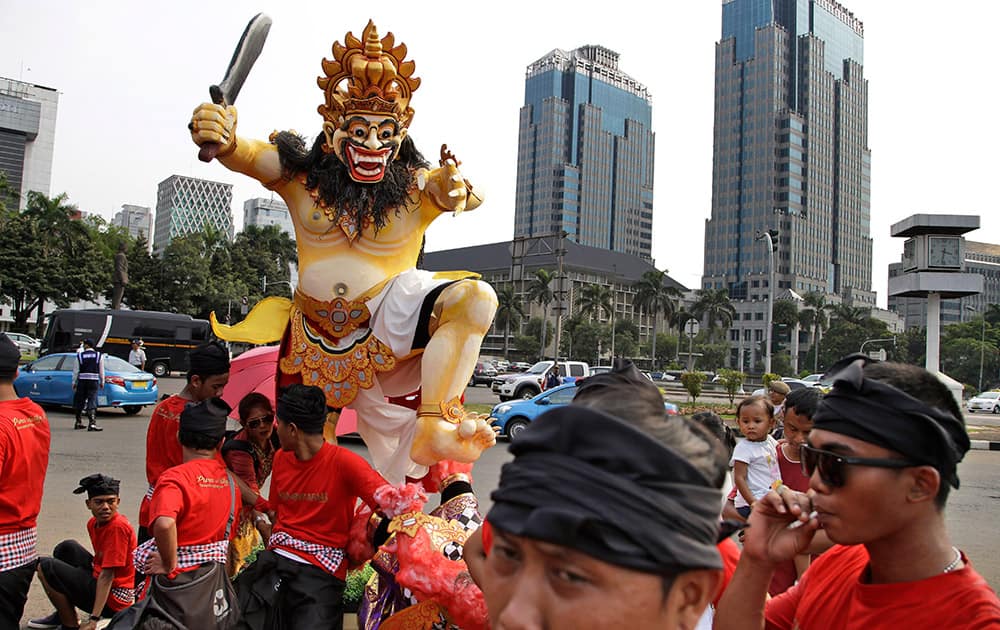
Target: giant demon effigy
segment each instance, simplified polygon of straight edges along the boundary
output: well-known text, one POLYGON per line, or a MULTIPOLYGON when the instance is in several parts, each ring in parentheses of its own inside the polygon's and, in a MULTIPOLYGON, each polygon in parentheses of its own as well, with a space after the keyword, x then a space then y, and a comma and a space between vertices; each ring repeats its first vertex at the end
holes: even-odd
POLYGON ((422 475, 428 466, 442 460, 471 462, 496 441, 494 432, 484 419, 465 411, 460 399, 497 306, 492 288, 469 272, 433 273, 415 268, 427 228, 444 212, 458 213, 478 207, 483 201, 458 171, 459 162, 442 146, 439 167, 432 168, 407 135, 414 113, 409 100, 420 84, 404 44, 395 45, 391 32, 382 38, 370 21, 359 39, 350 33, 333 45, 333 59, 324 59, 318 83, 326 98, 318 110, 323 119, 321 132, 311 146, 293 131, 273 132, 267 142, 236 136, 237 109, 223 101, 198 106, 189 126, 193 140, 200 146, 219 144, 217 158, 228 169, 253 177, 286 201, 295 228, 300 280, 292 299, 266 298, 241 322, 230 327, 213 322, 217 337, 260 344, 281 340, 277 387, 296 382, 320 386, 333 409, 354 408, 360 431, 380 472, 392 482, 422 475), (416 411, 387 402, 386 398, 419 391, 421 402, 416 411))

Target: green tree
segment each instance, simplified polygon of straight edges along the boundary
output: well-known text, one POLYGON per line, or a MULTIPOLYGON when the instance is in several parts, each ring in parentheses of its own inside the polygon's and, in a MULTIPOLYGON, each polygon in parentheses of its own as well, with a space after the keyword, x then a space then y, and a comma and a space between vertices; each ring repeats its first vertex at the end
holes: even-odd
POLYGON ((728 329, 736 315, 735 307, 731 304, 728 292, 725 288, 719 289, 700 289, 696 291, 696 301, 692 307, 691 312, 700 319, 705 318, 710 339, 714 341, 716 331, 721 325, 721 329, 728 329))
MULTIPOLYGON (((259 297, 274 295, 290 297, 290 266, 298 262, 295 241, 276 225, 260 226, 249 225, 229 244, 221 233, 214 231, 205 231, 205 249, 213 253, 213 266, 221 272, 235 275, 234 282, 239 281, 248 288, 249 296, 255 300, 259 297), (263 286, 265 278, 267 282, 266 291, 263 286)), ((242 295, 232 295, 235 300, 242 295)))
POLYGON ((138 310, 155 310, 159 311, 168 310, 168 306, 162 299, 162 260, 158 257, 151 255, 147 240, 141 235, 136 239, 131 241, 126 252, 129 263, 129 284, 125 287, 123 302, 133 309, 138 310))
POLYGON ((734 403, 735 396, 739 393, 746 378, 746 374, 741 371, 723 368, 718 371, 719 380, 726 392, 729 398, 730 406, 734 403))
POLYGON ((652 317, 653 323, 651 338, 652 345, 650 355, 653 359, 653 368, 657 366, 657 357, 656 346, 659 314, 663 313, 668 320, 673 317, 678 308, 681 291, 675 287, 666 285, 667 271, 651 270, 644 273, 641 279, 633 285, 636 291, 633 305, 652 317))
POLYGON ((632 320, 626 319, 622 319, 615 322, 615 348, 616 356, 625 357, 633 357, 638 355, 639 346, 638 341, 639 331, 638 327, 632 320))
POLYGON ((926 347, 926 329, 919 327, 913 327, 896 336, 896 344, 893 355, 895 360, 905 363, 916 365, 922 365, 925 363, 926 347))
MULTIPOLYGON (((656 337, 656 353, 654 365, 664 365, 673 360, 678 350, 678 336, 667 333, 658 333, 656 337)), ((648 355, 653 356, 651 347, 648 355)))
POLYGON ((512 284, 504 284, 496 290, 498 305, 495 316, 495 324, 498 328, 502 328, 504 337, 503 354, 504 359, 508 360, 510 331, 511 326, 518 326, 526 314, 520 297, 512 284))
MULTIPOLYGON (((527 292, 530 301, 535 302, 542 306, 543 312, 542 320, 548 322, 548 307, 555 297, 551 282, 556 278, 555 272, 544 269, 538 269, 528 285, 527 292)), ((546 347, 546 328, 542 332, 542 336, 540 342, 540 352, 538 356, 540 360, 544 358, 546 347)))
POLYGON ((609 286, 596 284, 590 284, 584 286, 580 292, 580 296, 577 302, 581 315, 592 319, 596 316, 599 320, 601 312, 606 313, 612 326, 614 325, 613 291, 609 286))
MULTIPOLYGON (((861 346, 867 339, 886 338, 891 336, 885 322, 868 317, 861 319, 861 323, 855 323, 846 319, 832 318, 831 324, 825 335, 825 341, 821 353, 821 362, 825 365, 831 365, 842 357, 859 351, 861 346)), ((873 350, 878 348, 868 348, 873 350)))
POLYGON ((31 311, 37 311, 36 334, 41 334, 45 301, 52 301, 62 308, 77 300, 93 300, 111 282, 111 267, 94 244, 94 235, 89 225, 78 219, 79 212, 64 193, 51 198, 32 190, 28 195, 25 209, 21 213, 14 208, 5 208, 0 246, 0 267, 3 271, 3 280, 0 284, 0 296, 11 303, 15 330, 26 330, 31 311))
POLYGON ((812 329, 812 342, 810 351, 813 357, 813 369, 816 373, 819 368, 819 352, 823 331, 828 327, 827 306, 825 295, 819 292, 809 292, 804 297, 804 306, 801 311, 800 320, 803 326, 812 329))
POLYGON ((697 397, 701 394, 702 389, 702 385, 706 378, 704 373, 694 371, 696 372, 684 372, 681 376, 681 381, 691 398, 692 403, 696 402, 697 397))

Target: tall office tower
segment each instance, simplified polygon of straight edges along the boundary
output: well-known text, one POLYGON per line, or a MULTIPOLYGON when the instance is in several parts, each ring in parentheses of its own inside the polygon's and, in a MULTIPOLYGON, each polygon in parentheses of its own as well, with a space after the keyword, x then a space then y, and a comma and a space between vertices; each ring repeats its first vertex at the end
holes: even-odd
POLYGON ((12 197, 17 195, 17 199, 4 199, 8 207, 16 206, 23 209, 27 200, 27 193, 32 190, 49 196, 51 178, 56 118, 58 103, 58 92, 54 89, 0 77, 0 173, 5 175, 12 197))
POLYGON ((132 238, 144 237, 148 242, 151 237, 152 217, 152 212, 150 208, 136 205, 123 204, 121 210, 115 214, 111 222, 114 225, 124 228, 132 238))
POLYGON ((231 207, 233 185, 177 175, 173 175, 158 184, 153 251, 161 256, 168 243, 176 237, 203 230, 208 225, 222 232, 229 239, 233 239, 233 221, 231 207))
POLYGON ((768 265, 767 241, 755 241, 755 232, 778 229, 778 248, 774 258, 775 294, 787 288, 801 295, 811 291, 839 295, 855 303, 875 306, 872 290, 872 241, 870 235, 870 151, 868 147, 868 89, 863 73, 863 23, 835 0, 722 0, 722 37, 716 46, 714 146, 711 220, 706 221, 703 288, 727 288, 733 300, 766 298, 768 265))
POLYGON ((567 233, 571 239, 584 245, 632 254, 651 260, 653 198, 654 134, 651 129, 651 97, 646 88, 618 68, 618 53, 600 46, 588 45, 569 52, 557 49, 527 67, 524 105, 521 109, 515 208, 515 238, 567 233))
POLYGON ((277 225, 281 230, 294 238, 294 230, 287 206, 281 199, 252 198, 244 201, 244 215, 243 228, 252 225, 261 227, 269 225, 277 225))

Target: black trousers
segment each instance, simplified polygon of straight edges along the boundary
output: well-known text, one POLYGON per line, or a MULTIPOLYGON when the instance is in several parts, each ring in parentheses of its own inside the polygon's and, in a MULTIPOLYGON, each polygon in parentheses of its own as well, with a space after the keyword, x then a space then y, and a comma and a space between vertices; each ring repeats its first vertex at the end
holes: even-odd
POLYGON ((99 381, 95 380, 78 379, 77 386, 74 395, 74 409, 79 419, 81 412, 86 412, 91 419, 97 407, 98 398, 99 381))
POLYGON ((343 593, 346 583, 316 566, 293 561, 270 550, 259 553, 257 558, 236 580, 235 585, 243 618, 239 627, 244 630, 260 630, 321 628, 325 630, 343 630, 343 593))
MULTIPOLYGON (((52 558, 41 558, 38 564, 46 581, 52 589, 66 596, 75 607, 91 613, 96 596, 97 579, 93 577, 93 555, 75 540, 67 540, 60 543, 55 547, 52 558)), ((115 613, 106 603, 101 616, 110 617, 115 613)))
POLYGON ((0 572, 0 630, 18 630, 20 621, 28 595, 29 588, 35 571, 35 561, 23 566, 0 572))

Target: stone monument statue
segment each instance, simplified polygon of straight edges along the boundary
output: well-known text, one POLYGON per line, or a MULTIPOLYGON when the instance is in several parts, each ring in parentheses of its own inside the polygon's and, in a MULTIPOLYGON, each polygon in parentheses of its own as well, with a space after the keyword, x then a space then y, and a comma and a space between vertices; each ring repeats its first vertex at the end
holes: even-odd
POLYGON ((122 242, 114 259, 113 290, 111 309, 120 309, 125 287, 129 283, 128 274, 128 261, 126 253, 126 243, 122 242))

